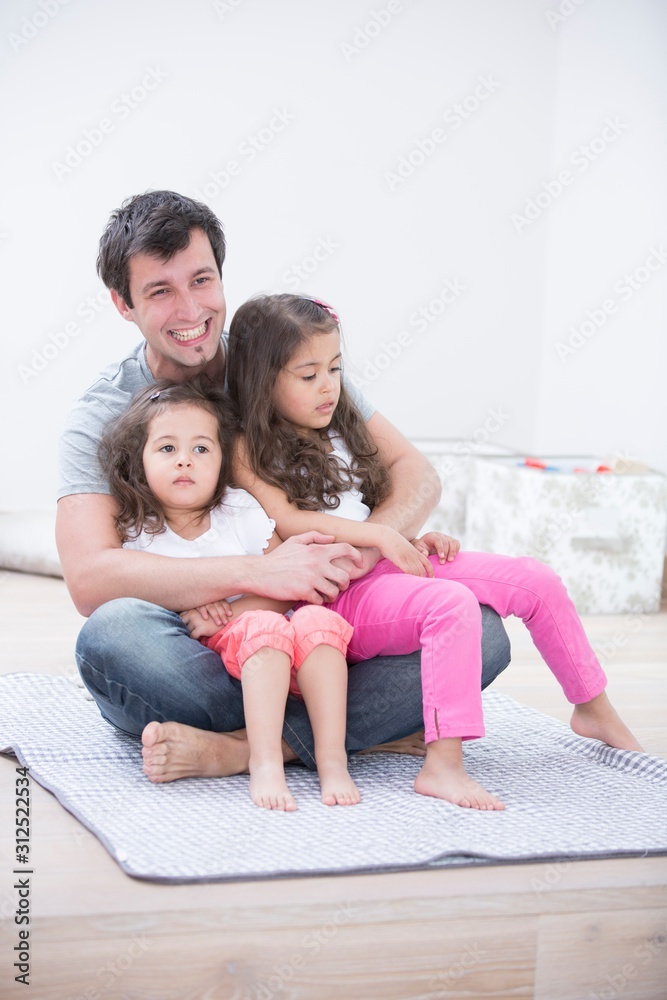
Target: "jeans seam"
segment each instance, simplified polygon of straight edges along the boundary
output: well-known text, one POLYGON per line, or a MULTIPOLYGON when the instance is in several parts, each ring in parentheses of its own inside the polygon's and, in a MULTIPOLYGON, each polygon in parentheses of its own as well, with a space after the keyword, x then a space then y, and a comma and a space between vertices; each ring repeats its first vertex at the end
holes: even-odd
POLYGON ((283 736, 290 747, 297 755, 304 764, 312 770, 316 769, 316 762, 313 755, 287 720, 286 718, 284 721, 283 736), (288 740, 288 735, 293 738, 288 740))

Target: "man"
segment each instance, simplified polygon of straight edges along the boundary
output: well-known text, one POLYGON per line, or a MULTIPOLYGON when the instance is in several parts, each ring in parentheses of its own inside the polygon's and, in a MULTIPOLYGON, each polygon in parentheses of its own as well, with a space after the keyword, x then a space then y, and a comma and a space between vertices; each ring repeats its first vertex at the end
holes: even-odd
MULTIPOLYGON (((97 449, 104 426, 123 411, 135 393, 159 377, 181 382, 199 371, 224 382, 226 349, 226 309, 222 279, 225 244, 221 223, 206 206, 167 190, 130 198, 111 218, 99 245, 98 270, 122 318, 136 324, 144 339, 127 357, 109 367, 75 405, 62 439, 57 541, 66 582, 78 611, 89 617, 77 642, 77 664, 105 719, 127 733, 144 736, 144 769, 153 782, 198 775, 222 776, 245 771, 249 762, 240 685, 222 669, 217 655, 190 638, 178 612, 238 593, 254 593, 281 600, 327 601, 374 565, 380 554, 375 550, 360 551, 315 532, 292 538, 268 555, 196 559, 174 559, 122 548, 114 525, 115 503, 98 463, 97 449)), ((403 657, 378 658, 349 670, 347 747, 350 753, 404 738, 422 727, 419 654, 403 657)), ((433 468, 407 440, 361 396, 348 386, 390 468, 393 492, 370 516, 411 538, 417 534, 439 497, 439 482, 433 468)), ((289 697, 284 732, 284 757, 315 767, 312 734, 303 703, 289 697)), ((483 687, 492 681, 509 662, 509 644, 498 615, 483 607, 483 687)), ((418 740, 401 745, 419 753, 418 740)))

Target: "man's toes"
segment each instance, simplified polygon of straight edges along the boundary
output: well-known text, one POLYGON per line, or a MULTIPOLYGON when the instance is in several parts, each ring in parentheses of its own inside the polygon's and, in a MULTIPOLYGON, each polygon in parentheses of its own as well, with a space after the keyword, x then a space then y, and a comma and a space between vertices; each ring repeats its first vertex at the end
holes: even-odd
POLYGON ((145 747, 152 747, 157 742, 160 731, 160 726, 161 724, 156 721, 152 721, 144 727, 142 734, 142 742, 145 747))

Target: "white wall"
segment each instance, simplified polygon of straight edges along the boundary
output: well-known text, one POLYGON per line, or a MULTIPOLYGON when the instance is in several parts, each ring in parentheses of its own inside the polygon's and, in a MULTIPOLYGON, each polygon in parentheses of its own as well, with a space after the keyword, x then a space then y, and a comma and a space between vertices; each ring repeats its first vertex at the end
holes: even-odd
POLYGON ((117 0, 113 3, 5 0, 0 9, 5 150, 0 252, 3 280, 5 378, 2 420, 21 442, 0 482, 0 510, 51 506, 56 483, 57 441, 68 407, 97 372, 136 343, 135 331, 106 303, 94 271, 97 243, 110 211, 129 195, 160 186, 204 197, 225 222, 230 252, 224 274, 230 312, 256 290, 309 290, 333 302, 342 317, 350 360, 366 383, 365 392, 410 436, 466 438, 482 428, 491 410, 503 415, 491 441, 524 449, 605 453, 628 449, 667 472, 663 379, 666 266, 622 304, 613 284, 667 243, 665 176, 666 9, 661 0, 505 0, 391 0, 392 17, 361 47, 359 28, 390 7, 389 0, 283 0, 117 0), (627 126, 585 172, 570 163, 573 180, 528 226, 514 220, 582 145, 598 137, 608 116, 627 126), (610 296, 620 308, 580 349, 561 361, 555 346, 610 296), (389 177, 435 129, 441 142, 404 181, 389 177), (69 170, 56 165, 105 118, 107 131, 92 134, 100 143, 69 170), (279 124, 276 109, 289 121, 251 160, 246 139, 279 124), (309 279, 299 283, 295 271, 321 241, 329 248, 309 279), (447 284, 464 289, 437 315, 429 305, 447 284), (213 176, 235 159, 239 172, 225 185, 213 176), (402 333, 412 339, 392 361, 386 352, 402 333), (418 328, 415 313, 425 307, 430 319, 418 328), (454 109, 465 101, 466 120, 454 109))

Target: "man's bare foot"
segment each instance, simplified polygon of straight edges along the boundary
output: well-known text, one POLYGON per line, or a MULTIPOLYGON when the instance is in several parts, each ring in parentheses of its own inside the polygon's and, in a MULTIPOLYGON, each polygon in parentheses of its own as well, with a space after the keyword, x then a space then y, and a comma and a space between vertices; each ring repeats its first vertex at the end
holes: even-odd
POLYGON ((580 736, 599 740, 615 748, 643 752, 642 748, 628 728, 622 721, 611 704, 605 691, 588 702, 575 706, 570 723, 572 730, 580 736))
POLYGON ((321 800, 326 805, 352 805, 360 802, 361 796, 347 769, 346 759, 340 760, 332 759, 318 760, 317 764, 321 790, 321 800))
POLYGON ((415 734, 395 741, 393 741, 379 745, 359 752, 361 754, 367 754, 381 752, 386 752, 411 755, 424 757, 426 754, 426 745, 424 741, 424 732, 423 730, 415 734))
POLYGON ((420 794, 440 798, 462 807, 483 810, 504 810, 506 805, 476 782, 465 770, 463 764, 444 767, 434 766, 426 762, 416 778, 414 784, 415 791, 420 794))
POLYGON ((248 771, 249 751, 245 730, 228 733, 218 733, 202 730, 175 722, 160 723, 153 721, 146 726, 142 733, 144 772, 153 783, 163 783, 186 777, 224 777, 248 771))
POLYGON ((250 761, 250 795, 254 803, 259 807, 279 811, 295 811, 297 807, 296 803, 287 786, 283 765, 281 761, 267 758, 257 763, 250 761))

